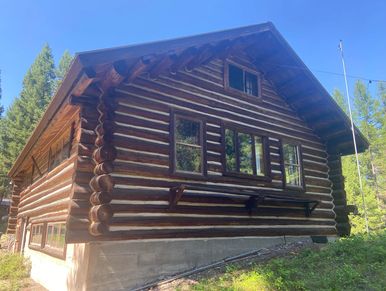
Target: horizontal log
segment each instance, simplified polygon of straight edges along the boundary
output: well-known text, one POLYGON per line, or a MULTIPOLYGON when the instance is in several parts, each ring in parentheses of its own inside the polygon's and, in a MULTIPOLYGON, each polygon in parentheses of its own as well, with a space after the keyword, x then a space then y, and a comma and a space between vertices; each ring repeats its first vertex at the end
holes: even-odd
POLYGON ((118 149, 117 151, 117 155, 116 159, 119 160, 129 161, 134 162, 140 162, 146 164, 146 163, 153 164, 161 165, 165 166, 169 166, 169 157, 167 156, 156 155, 139 152, 132 152, 118 149))
POLYGON ((169 125, 167 124, 149 120, 142 119, 135 116, 131 116, 119 114, 119 112, 118 111, 115 117, 114 116, 114 121, 125 124, 137 126, 142 126, 140 127, 155 129, 164 131, 169 132, 169 125))
POLYGON ((114 139, 114 145, 117 147, 125 148, 135 150, 146 151, 154 153, 163 154, 169 154, 169 145, 165 144, 161 144, 155 143, 151 141, 143 140, 136 139, 131 137, 115 136, 114 139))
POLYGON ((249 225, 253 226, 264 225, 305 225, 315 225, 315 226, 326 225, 335 226, 335 220, 318 220, 320 221, 300 219, 296 220, 283 219, 277 218, 278 219, 256 218, 243 218, 221 217, 217 218, 209 217, 161 217, 163 216, 155 217, 145 217, 114 217, 109 224, 111 226, 142 226, 147 227, 178 226, 194 226, 237 225, 249 225))
POLYGON ((121 134, 133 137, 137 137, 144 138, 156 141, 167 142, 169 142, 170 139, 169 132, 158 132, 147 129, 139 129, 116 125, 114 128, 114 133, 121 134))
POLYGON ((45 214, 47 213, 51 213, 60 211, 65 210, 68 208, 70 200, 66 199, 67 200, 61 200, 57 202, 46 205, 40 208, 35 208, 22 212, 18 212, 18 217, 28 217, 45 214))
MULTIPOLYGON (((244 110, 228 106, 221 103, 205 100, 196 96, 192 96, 192 94, 185 94, 179 93, 179 97, 183 97, 186 101, 181 101, 165 95, 165 92, 172 96, 176 94, 175 90, 168 90, 166 86, 162 87, 162 90, 167 90, 165 91, 150 92, 144 89, 150 86, 154 90, 154 84, 143 82, 145 88, 135 88, 132 86, 125 88, 129 92, 138 95, 142 95, 169 103, 194 109, 200 112, 204 112, 222 118, 226 118, 232 120, 238 120, 243 119, 233 113, 238 113, 245 116, 250 114, 244 110), (226 109, 227 112, 222 111, 218 109, 226 109), (194 104, 187 102, 188 101, 196 102, 194 104), (196 104, 198 100, 201 104, 196 104), (206 104, 206 107, 202 106, 206 104)), ((242 120, 247 124, 253 126, 258 126, 271 131, 265 133, 263 129, 260 130, 263 134, 270 135, 290 134, 294 138, 303 138, 302 143, 321 147, 320 142, 312 142, 318 140, 314 134, 306 134, 304 127, 301 132, 293 130, 293 125, 289 126, 286 124, 287 128, 280 127, 276 125, 281 123, 277 120, 273 120, 271 125, 259 120, 266 120, 268 118, 259 119, 254 114, 253 119, 248 119, 242 120)))
MULTIPOLYGON (((227 196, 226 193, 221 194, 221 191, 217 191, 216 193, 207 191, 198 193, 196 193, 185 189, 184 194, 180 200, 182 202, 213 204, 219 204, 223 205, 228 204, 233 204, 244 205, 249 198, 249 196, 238 195, 227 196)), ((155 190, 151 188, 147 189, 123 189, 115 188, 111 194, 113 199, 118 200, 141 201, 170 201, 170 194, 169 189, 161 190, 155 190)), ((322 200, 318 205, 318 209, 332 209, 334 204, 323 201, 332 201, 332 198, 321 195, 300 194, 295 197, 297 198, 322 200)), ((270 206, 276 206, 293 207, 294 205, 290 203, 274 201, 269 199, 266 199, 260 202, 261 205, 270 206)))
MULTIPOLYGON (((230 216, 234 215, 241 216, 249 216, 249 212, 246 208, 228 206, 220 207, 191 206, 189 205, 177 205, 171 210, 168 205, 145 205, 115 204, 111 204, 114 213, 166 213, 190 214, 211 215, 226 215, 230 216)), ((299 209, 289 208, 266 208, 263 205, 253 212, 252 216, 280 216, 305 217, 305 210, 300 208, 299 209)), ((332 211, 321 211, 316 209, 312 213, 311 218, 334 218, 336 214, 332 211)))

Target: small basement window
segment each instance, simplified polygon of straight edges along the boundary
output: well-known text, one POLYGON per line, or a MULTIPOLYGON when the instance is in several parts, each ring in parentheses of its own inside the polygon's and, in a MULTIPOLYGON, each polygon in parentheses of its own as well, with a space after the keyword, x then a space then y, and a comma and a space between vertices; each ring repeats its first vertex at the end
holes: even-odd
POLYGON ((174 126, 174 168, 175 172, 198 174, 203 174, 203 122, 200 120, 175 115, 174 126))
POLYGON ((292 144, 288 143, 283 143, 283 156, 285 172, 285 183, 287 186, 302 187, 302 172, 300 154, 300 149, 299 145, 292 144))
POLYGON ((63 251, 65 244, 65 237, 66 227, 65 223, 48 223, 47 226, 47 233, 46 238, 45 247, 60 251, 63 251))
POLYGON ((43 233, 43 229, 44 225, 42 224, 33 224, 31 227, 30 245, 33 245, 41 247, 42 243, 43 233))
POLYGON ((228 87, 242 92, 248 95, 259 97, 260 96, 259 91, 259 78, 258 74, 248 70, 239 67, 233 64, 229 63, 225 65, 227 65, 227 70, 228 74, 227 78, 228 84, 227 82, 228 87))
POLYGON ((65 258, 66 247, 65 238, 66 226, 65 222, 43 222, 45 223, 32 224, 31 228, 31 232, 29 246, 30 248, 35 250, 40 251, 49 255, 63 259, 65 258))
POLYGON ((225 143, 225 172, 230 173, 237 173, 249 175, 262 176, 262 177, 267 176, 267 164, 268 162, 265 158, 265 150, 266 152, 264 137, 252 134, 237 131, 226 127, 224 135, 225 143))

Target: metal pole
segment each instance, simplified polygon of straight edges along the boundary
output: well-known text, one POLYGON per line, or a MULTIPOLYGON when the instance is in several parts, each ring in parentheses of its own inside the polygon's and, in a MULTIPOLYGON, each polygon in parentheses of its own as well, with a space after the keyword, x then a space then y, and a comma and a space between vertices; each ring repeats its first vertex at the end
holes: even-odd
POLYGON ((346 70, 343 53, 343 45, 341 40, 339 44, 339 50, 340 48, 342 62, 344 77, 346 89, 347 102, 348 104, 349 115, 351 123, 351 128, 354 146, 357 168, 358 175, 359 179, 360 191, 361 192, 363 208, 364 208, 365 220, 366 232, 369 233, 369 231, 367 209, 364 196, 362 181, 359 161, 357 148, 356 139, 352 114, 350 102, 349 92, 347 78, 346 74, 346 70))

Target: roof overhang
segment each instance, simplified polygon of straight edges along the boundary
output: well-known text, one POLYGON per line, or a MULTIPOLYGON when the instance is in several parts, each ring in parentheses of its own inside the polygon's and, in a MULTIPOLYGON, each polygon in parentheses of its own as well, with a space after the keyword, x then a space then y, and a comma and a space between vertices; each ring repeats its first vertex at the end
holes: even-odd
MULTIPOLYGON (((262 24, 222 31, 175 39, 129 46, 85 52, 76 55, 66 76, 39 123, 9 172, 9 176, 13 177, 20 169, 36 143, 62 105, 67 102, 80 102, 87 98, 87 90, 96 84, 96 88, 103 91, 115 86, 124 80, 132 80, 142 73, 146 72, 155 75, 168 71, 178 70, 184 66, 198 66, 216 57, 224 57, 233 52, 241 49, 247 52, 251 59, 276 88, 278 92, 300 115, 326 144, 329 152, 345 155, 354 153, 350 121, 346 115, 272 24, 268 22, 262 24)), ((355 126, 354 132, 356 136, 358 151, 362 152, 367 148, 369 143, 355 126)))

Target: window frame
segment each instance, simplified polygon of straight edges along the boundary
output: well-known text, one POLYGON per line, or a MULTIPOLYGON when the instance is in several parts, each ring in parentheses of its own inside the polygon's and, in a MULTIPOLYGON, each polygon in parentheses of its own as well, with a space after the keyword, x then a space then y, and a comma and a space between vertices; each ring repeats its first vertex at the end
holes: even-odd
POLYGON ((34 248, 43 248, 44 244, 43 245, 45 233, 45 227, 44 223, 32 223, 30 229, 29 246, 30 247, 32 246, 34 248), (41 239, 40 244, 38 243, 32 242, 33 236, 33 228, 38 226, 40 226, 42 227, 42 231, 41 235, 42 235, 41 239))
POLYGON ((193 114, 190 112, 171 109, 170 112, 170 141, 169 164, 170 174, 177 177, 191 177, 189 178, 206 177, 207 175, 207 153, 206 126, 206 118, 199 114, 193 114), (176 168, 177 163, 176 144, 176 118, 180 118, 200 123, 200 135, 201 157, 201 164, 202 162, 201 172, 197 172, 181 171, 176 168))
POLYGON ((269 139, 267 135, 255 130, 247 128, 240 127, 232 124, 223 123, 221 128, 222 152, 222 160, 223 176, 235 177, 254 180, 272 182, 271 170, 271 166, 269 144, 269 139), (235 171, 228 171, 226 167, 226 146, 225 133, 226 129, 234 130, 236 134, 236 139, 235 143, 236 151, 236 160, 237 168, 239 168, 240 159, 238 151, 238 133, 242 133, 250 135, 253 137, 252 142, 252 149, 253 171, 255 173, 251 174, 243 173, 235 171), (257 175, 256 164, 255 137, 260 137, 262 141, 264 175, 257 175))
POLYGON ((283 188, 286 189, 295 190, 303 192, 305 192, 305 187, 306 187, 305 183, 304 170, 303 160, 302 149, 302 145, 300 142, 288 139, 283 139, 281 140, 280 141, 280 151, 281 163, 283 182, 283 188), (297 149, 298 158, 299 162, 299 172, 301 185, 299 186, 292 184, 288 184, 286 181, 286 167, 284 153, 284 144, 288 144, 296 147, 297 149))
POLYGON ((254 99, 261 100, 262 96, 261 80, 262 74, 256 70, 252 68, 240 64, 234 61, 228 59, 224 61, 224 88, 229 91, 235 93, 241 94, 243 96, 254 99), (247 72, 256 76, 257 82, 257 96, 248 93, 244 91, 239 90, 230 86, 229 81, 229 65, 232 65, 242 70, 243 72, 243 86, 245 86, 245 72, 247 72))
MULTIPOLYGON (((58 224, 65 225, 65 226, 67 230, 67 226, 66 221, 60 220, 51 220, 53 221, 39 222, 32 222, 30 227, 30 231, 28 247, 33 250, 41 252, 56 258, 64 260, 66 258, 67 244, 65 240, 64 243, 63 249, 52 248, 52 247, 46 245, 47 241, 48 229, 48 225, 51 224, 58 224), (31 243, 32 235, 32 230, 35 225, 42 225, 42 238, 40 246, 39 244, 31 243)), ((65 231, 64 236, 66 233, 65 231)))

